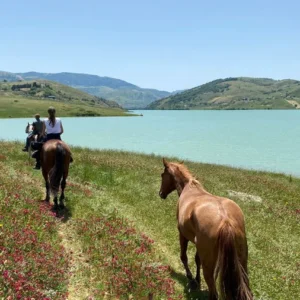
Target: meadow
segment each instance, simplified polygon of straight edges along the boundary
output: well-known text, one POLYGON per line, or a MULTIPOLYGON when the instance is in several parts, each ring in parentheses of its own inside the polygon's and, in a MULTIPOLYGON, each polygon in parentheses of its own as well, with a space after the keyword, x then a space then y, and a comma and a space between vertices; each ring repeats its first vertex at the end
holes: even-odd
MULTIPOLYGON (((92 150, 85 148, 72 148, 74 161, 71 165, 66 191, 66 209, 58 213, 52 212, 50 207, 40 201, 44 196, 44 183, 40 172, 32 170, 33 162, 21 150, 22 144, 2 141, 0 160, 0 248, 0 271, 4 276, 0 280, 0 299, 22 299, 39 298, 42 293, 44 299, 117 299, 200 299, 207 299, 207 289, 203 278, 201 292, 189 292, 179 254, 179 245, 176 224, 176 193, 171 194, 166 200, 161 200, 158 195, 163 168, 162 157, 117 151, 92 150)), ((299 249, 300 209, 300 179, 282 174, 268 173, 186 161, 186 165, 207 190, 214 194, 231 198, 239 204, 245 214, 249 253, 249 274, 251 287, 256 299, 296 299, 300 293, 300 253, 299 249)), ((193 257, 195 248, 190 244, 189 249, 190 264, 195 271, 193 257)))
POLYGON ((50 106, 54 106, 56 110, 60 112, 60 116, 70 117, 79 116, 125 116, 130 115, 119 109, 106 107, 93 107, 78 103, 67 103, 56 101, 50 101, 46 99, 36 99, 32 98, 24 97, 20 95, 13 95, 2 97, 0 93, 0 118, 25 118, 32 117, 38 111, 42 116, 47 114, 47 110, 50 106))

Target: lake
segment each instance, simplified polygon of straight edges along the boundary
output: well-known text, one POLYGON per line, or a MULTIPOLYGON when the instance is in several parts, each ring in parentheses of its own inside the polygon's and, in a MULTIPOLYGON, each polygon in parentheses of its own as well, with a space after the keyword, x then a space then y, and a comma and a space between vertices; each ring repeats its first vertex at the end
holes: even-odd
MULTIPOLYGON (((94 117, 62 118, 64 129, 63 139, 69 144, 79 146, 92 148, 125 150, 159 155, 172 156, 193 161, 226 165, 251 169, 279 172, 300 176, 300 162, 299 158, 300 150, 300 111, 294 110, 248 110, 246 111, 134 111, 138 113, 143 113, 143 117, 94 117)), ((24 131, 26 123, 34 120, 27 117, 27 119, 0 119, 0 139, 11 140, 25 140, 26 136, 24 131)))

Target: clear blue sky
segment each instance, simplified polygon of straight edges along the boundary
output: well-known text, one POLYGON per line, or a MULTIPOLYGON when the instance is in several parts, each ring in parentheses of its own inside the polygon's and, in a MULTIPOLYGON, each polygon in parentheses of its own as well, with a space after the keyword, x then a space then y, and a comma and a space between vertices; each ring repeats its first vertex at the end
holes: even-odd
POLYGON ((111 0, 107 1, 93 0, 80 1, 62 0, 41 1, 35 0, 1 1, 0 14, 0 70, 15 72, 35 71, 52 73, 65 71, 72 72, 94 74, 122 79, 142 87, 156 88, 169 91, 190 88, 218 78, 237 76, 270 77, 276 79, 292 78, 300 80, 300 0, 273 1, 265 0, 238 1, 234 0, 222 1, 180 0, 111 0))

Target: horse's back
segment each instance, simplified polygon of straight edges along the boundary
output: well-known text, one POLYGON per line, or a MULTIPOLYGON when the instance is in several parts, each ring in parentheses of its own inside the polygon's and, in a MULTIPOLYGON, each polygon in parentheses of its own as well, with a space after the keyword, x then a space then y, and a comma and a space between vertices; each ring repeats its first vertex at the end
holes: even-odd
POLYGON ((51 139, 53 140, 49 140, 43 145, 42 152, 42 169, 47 173, 52 168, 55 163, 59 147, 59 145, 63 154, 63 159, 64 169, 67 171, 68 170, 71 158, 71 151, 68 145, 64 142, 60 140, 56 139, 51 139))
POLYGON ((45 142, 45 144, 43 146, 43 150, 46 152, 56 151, 57 146, 60 145, 67 151, 65 152, 71 153, 69 146, 64 142, 60 140, 56 139, 52 139, 45 142))
POLYGON ((234 228, 236 228, 238 232, 244 233, 244 218, 243 213, 239 206, 233 200, 212 195, 208 193, 198 192, 196 188, 194 188, 181 195, 178 204, 178 228, 190 241, 195 242, 195 238, 203 240, 217 240, 219 229, 225 219, 229 219, 234 228))

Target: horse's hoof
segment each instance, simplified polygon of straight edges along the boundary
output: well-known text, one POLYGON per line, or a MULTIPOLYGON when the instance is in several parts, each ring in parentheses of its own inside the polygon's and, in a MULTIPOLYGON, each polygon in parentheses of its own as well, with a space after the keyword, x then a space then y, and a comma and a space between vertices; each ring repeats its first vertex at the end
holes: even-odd
POLYGON ((65 205, 64 204, 60 204, 59 207, 59 209, 64 209, 65 207, 65 205))
POLYGON ((191 291, 194 291, 198 289, 199 287, 199 286, 196 280, 191 280, 189 283, 189 287, 191 291))

